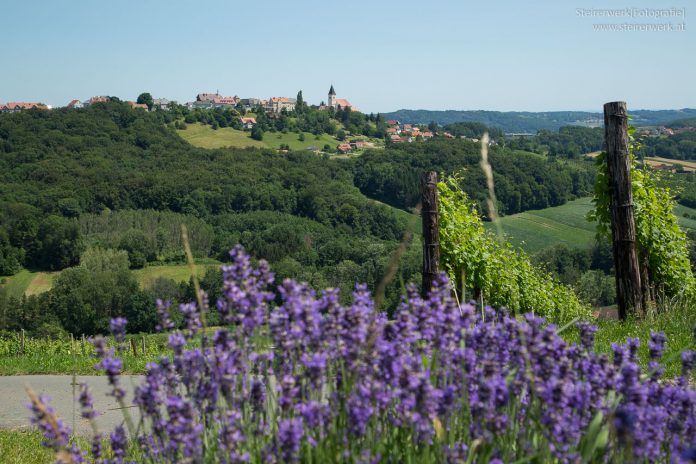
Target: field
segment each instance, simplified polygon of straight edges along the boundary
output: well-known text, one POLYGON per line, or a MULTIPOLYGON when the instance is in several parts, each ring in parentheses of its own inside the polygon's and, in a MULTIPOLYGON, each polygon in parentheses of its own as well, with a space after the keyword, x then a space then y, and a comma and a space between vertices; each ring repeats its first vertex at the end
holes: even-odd
MULTIPOLYGON (((501 218, 500 223, 502 230, 512 244, 520 247, 529 253, 534 253, 548 247, 558 244, 564 244, 571 247, 582 248, 589 247, 593 244, 595 235, 595 224, 589 222, 585 219, 586 215, 592 208, 591 199, 586 197, 569 202, 564 205, 540 210, 529 211, 501 218)), ((696 219, 696 209, 678 205, 675 209, 681 228, 696 230, 696 219)), ((485 223, 486 227, 496 233, 496 227, 490 223, 485 223)))
POLYGON ((326 143, 333 149, 339 142, 332 136, 323 133, 318 140, 312 133, 304 133, 305 141, 299 141, 299 134, 292 132, 284 133, 278 132, 274 133, 268 132, 264 133, 263 141, 258 141, 251 138, 250 133, 230 128, 221 128, 214 131, 210 126, 197 123, 188 125, 186 129, 176 131, 179 135, 194 146, 211 149, 227 147, 256 147, 277 149, 282 145, 287 145, 293 150, 301 150, 310 147, 315 147, 321 151, 326 143))
MULTIPOLYGON (((25 269, 10 277, 5 277, 6 283, 1 286, 8 291, 8 296, 12 297, 19 298, 24 294, 28 296, 41 293, 49 290, 60 272, 33 272, 25 269)), ((161 277, 173 280, 176 282, 185 282, 189 280, 190 274, 188 265, 184 264, 178 264, 174 265, 148 266, 144 268, 131 271, 140 284, 141 288, 148 288, 156 279, 161 277)), ((202 277, 208 268, 217 267, 219 264, 214 263, 197 265, 197 276, 202 277)))
POLYGON ((191 144, 198 147, 212 149, 227 147, 266 147, 267 145, 263 142, 252 139, 248 133, 230 128, 221 128, 217 130, 213 130, 210 126, 200 124, 189 124, 186 129, 177 131, 179 135, 191 144))

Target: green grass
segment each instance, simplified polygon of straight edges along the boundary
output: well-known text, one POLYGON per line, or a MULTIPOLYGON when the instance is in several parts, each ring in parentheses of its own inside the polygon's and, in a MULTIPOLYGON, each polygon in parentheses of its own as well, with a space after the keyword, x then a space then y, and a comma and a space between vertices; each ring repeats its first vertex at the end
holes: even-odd
MULTIPOLYGON (((50 290, 60 272, 34 272, 24 269, 14 275, 5 278, 5 283, 1 286, 8 291, 8 296, 12 297, 19 298, 24 294, 28 296, 41 293, 50 290)), ((170 279, 176 282, 187 282, 190 277, 190 272, 187 264, 177 264, 173 265, 154 265, 131 271, 140 284, 141 288, 148 288, 156 279, 161 277, 170 279)), ((204 260, 204 264, 197 264, 197 274, 199 278, 203 276, 207 269, 219 266, 221 264, 213 260, 204 260)))
MULTIPOLYGON (((533 211, 529 211, 504 217, 499 220, 502 230, 512 244, 521 247, 529 253, 533 253, 553 245, 562 243, 572 247, 590 247, 594 240, 594 225, 584 220, 585 215, 591 207, 590 198, 583 198, 569 202, 562 206, 533 211)), ((485 223, 486 227, 496 233, 496 226, 490 223, 485 223)))
MULTIPOLYGON (((504 233, 512 244, 522 248, 527 252, 532 254, 554 245, 561 244, 576 248, 588 248, 594 243, 595 233, 595 224, 585 220, 586 215, 592 208, 591 197, 585 197, 565 203, 561 206, 525 212, 500 218, 500 224, 504 233)), ((680 225, 683 229, 696 229, 696 209, 688 208, 678 204, 675 209, 680 225), (695 219, 683 217, 687 214, 695 219)), ((486 229, 496 232, 496 227, 491 223, 485 223, 486 229)))
MULTIPOLYGON (((186 129, 176 131, 180 136, 191 144, 197 147, 211 149, 229 147, 255 147, 277 149, 282 145, 288 145, 291 150, 303 150, 309 147, 315 147, 321 151, 327 143, 333 150, 340 142, 335 137, 327 134, 320 135, 318 139, 312 133, 304 132, 304 141, 299 141, 299 135, 295 132, 264 132, 263 142, 252 139, 249 132, 228 128, 221 128, 214 131, 211 126, 196 123, 188 125, 186 129)), ((363 136, 357 136, 346 139, 350 140, 354 138, 368 141, 374 143, 375 147, 384 147, 382 140, 370 139, 363 136)))
POLYGON ((27 430, 0 430, 0 461, 4 464, 46 464, 55 462, 55 456, 51 451, 41 445, 43 437, 41 433, 34 429, 27 430))
POLYGON ((327 144, 333 149, 340 143, 335 137, 325 134, 320 135, 317 141, 314 134, 308 133, 304 133, 305 141, 299 141, 299 134, 292 132, 285 133, 279 132, 274 133, 270 132, 266 132, 264 135, 263 140, 267 147, 276 149, 280 147, 281 144, 289 146, 291 150, 302 150, 311 146, 317 147, 319 150, 323 150, 324 145, 327 144))
MULTIPOLYGON (((672 378, 679 375, 681 371, 681 352, 685 350, 694 350, 693 328, 696 323, 696 307, 694 302, 678 302, 670 308, 641 320, 629 320, 625 321, 613 320, 601 320, 596 322, 598 329, 595 339, 595 350, 601 353, 606 353, 611 360, 612 354, 611 343, 624 343, 628 337, 638 338, 640 342, 638 353, 640 365, 646 370, 648 363, 648 343, 651 331, 664 331, 667 338, 665 353, 661 361, 665 369, 665 377, 672 378)), ((577 334, 569 334, 568 340, 577 341, 577 334)))
POLYGON ((198 123, 188 125, 186 129, 176 131, 179 135, 191 144, 198 147, 211 149, 227 147, 256 147, 277 149, 282 145, 288 145, 293 150, 302 150, 313 145, 321 151, 326 143, 333 149, 339 142, 332 136, 326 134, 320 135, 318 141, 313 134, 304 132, 305 141, 299 141, 299 134, 292 132, 285 133, 279 132, 274 133, 270 132, 264 133, 263 141, 258 141, 251 138, 249 132, 227 128, 221 128, 215 131, 208 125, 198 123))
POLYGON ((197 124, 189 124, 185 130, 178 130, 177 133, 192 145, 202 148, 214 149, 228 147, 266 147, 267 145, 263 142, 255 140, 250 137, 250 132, 246 132, 229 128, 221 128, 215 131, 208 125, 197 124))
MULTIPOLYGON (((176 282, 188 282, 191 275, 189 267, 185 264, 180 264, 176 265, 164 265, 148 266, 144 268, 131 271, 134 275, 142 288, 147 288, 158 278, 165 278, 170 279, 176 282)), ((200 278, 204 275, 207 269, 219 267, 220 263, 216 264, 196 264, 196 274, 200 278)))

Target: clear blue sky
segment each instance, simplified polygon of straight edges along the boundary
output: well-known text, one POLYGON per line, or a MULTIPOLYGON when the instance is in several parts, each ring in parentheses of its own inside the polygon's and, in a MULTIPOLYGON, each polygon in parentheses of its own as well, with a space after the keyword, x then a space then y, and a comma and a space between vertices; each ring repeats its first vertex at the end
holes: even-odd
POLYGON ((93 95, 113 95, 132 100, 142 91, 181 101, 191 101, 198 92, 219 90, 223 94, 244 97, 295 96, 299 88, 311 104, 324 100, 331 82, 335 85, 339 98, 346 98, 364 111, 385 112, 401 108, 517 110, 599 110, 605 101, 626 100, 633 109, 696 108, 696 19, 686 0, 618 1, 475 1, 456 0, 398 1, 268 0, 186 1, 170 0, 66 1, 0 0, 0 101, 40 101, 60 107, 75 97, 83 100, 93 95), (686 7, 686 17, 648 18, 603 18, 579 17, 576 8, 668 7, 686 7), (593 23, 686 23, 686 31, 595 31, 593 23))

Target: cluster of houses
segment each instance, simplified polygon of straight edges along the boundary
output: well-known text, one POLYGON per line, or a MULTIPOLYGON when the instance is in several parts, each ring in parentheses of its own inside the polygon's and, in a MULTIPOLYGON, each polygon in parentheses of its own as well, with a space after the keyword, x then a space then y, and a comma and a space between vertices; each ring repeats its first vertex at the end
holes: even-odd
POLYGON ((0 112, 5 113, 13 113, 33 109, 47 110, 51 108, 50 106, 41 103, 27 102, 9 102, 4 104, 0 103, 0 112))
MULTIPOLYGON (((279 114, 284 110, 289 112, 295 110, 297 103, 297 99, 288 97, 271 97, 267 99, 251 98, 241 98, 236 95, 232 96, 224 96, 217 93, 201 93, 196 96, 196 100, 185 104, 189 109, 234 108, 241 107, 248 111, 261 107, 268 113, 279 114)), ((336 109, 349 107, 353 111, 360 111, 347 100, 337 98, 333 85, 331 85, 328 95, 328 104, 322 103, 318 108, 323 109, 333 108, 336 109)))
MULTIPOLYGON (((428 140, 433 138, 435 134, 433 132, 426 129, 422 129, 418 125, 410 124, 403 124, 397 120, 386 120, 388 127, 386 131, 389 139, 392 143, 411 143, 419 137, 424 140, 428 140)), ((454 137, 450 134, 446 132, 443 135, 448 138, 452 138, 454 137)))
POLYGON ((268 99, 248 98, 241 98, 237 96, 224 96, 217 93, 201 93, 197 95, 196 100, 185 104, 188 108, 194 109, 228 108, 232 109, 241 107, 248 111, 261 107, 267 112, 274 113, 279 113, 284 110, 291 111, 295 109, 297 102, 296 98, 282 97, 272 97, 268 99))
MULTIPOLYGON (((105 96, 94 96, 84 101, 81 101, 77 99, 71 101, 65 106, 68 108, 73 108, 75 109, 84 108, 94 104, 108 102, 111 97, 105 96)), ((158 107, 166 109, 171 102, 166 99, 155 99, 153 107, 158 107)), ((142 104, 132 101, 126 101, 125 103, 129 104, 133 108, 138 108, 146 111, 150 110, 146 104, 142 104)))

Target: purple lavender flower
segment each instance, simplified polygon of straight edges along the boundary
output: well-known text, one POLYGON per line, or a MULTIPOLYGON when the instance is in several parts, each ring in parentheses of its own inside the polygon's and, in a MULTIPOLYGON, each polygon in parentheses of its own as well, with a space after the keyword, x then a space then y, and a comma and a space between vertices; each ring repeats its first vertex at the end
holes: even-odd
POLYGON ((158 317, 159 322, 156 327, 156 331, 161 332, 171 330, 175 328, 175 325, 171 318, 170 310, 171 302, 158 299, 156 301, 156 306, 158 317))
POLYGON ((125 430, 123 425, 118 425, 113 430, 110 435, 110 444, 112 452, 114 456, 113 464, 121 464, 126 454, 127 446, 127 438, 125 430))
POLYGON ((80 386, 79 402, 81 407, 81 416, 86 419, 92 419, 98 416, 98 413, 94 409, 94 403, 91 391, 86 383, 81 383, 80 386))
POLYGON ((594 344, 595 334, 597 330, 597 326, 591 324, 586 322, 578 322, 576 325, 580 331, 580 335, 581 345, 585 351, 592 351, 594 344))
POLYGON ((651 331, 650 336, 650 341, 648 342, 649 354, 650 360, 655 361, 659 361, 661 358, 664 352, 666 340, 667 340, 664 332, 655 332, 651 331))
POLYGON ((125 341, 127 320, 124 318, 119 317, 111 320, 110 323, 110 330, 114 338, 117 343, 122 343, 125 341))
POLYGON ((278 425, 278 449, 281 457, 284 462, 297 462, 299 459, 299 455, 302 439, 304 435, 304 425, 301 419, 296 418, 294 419, 285 419, 280 421, 278 425))

